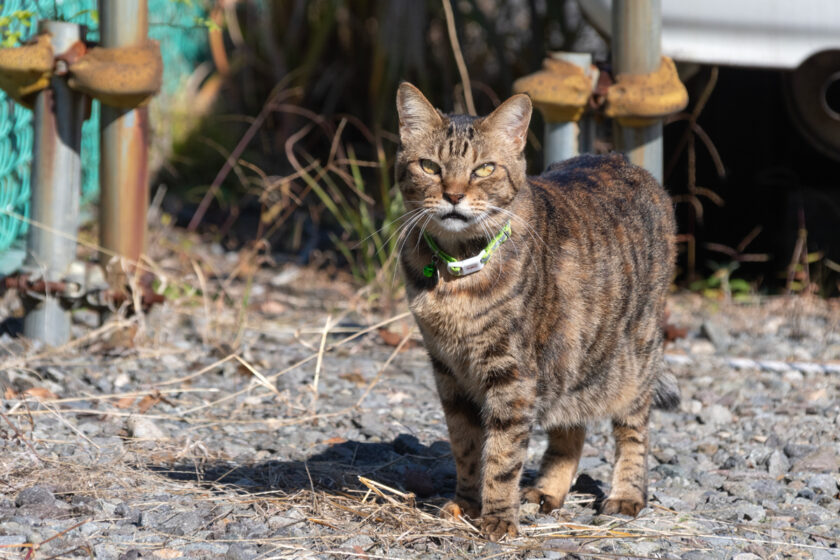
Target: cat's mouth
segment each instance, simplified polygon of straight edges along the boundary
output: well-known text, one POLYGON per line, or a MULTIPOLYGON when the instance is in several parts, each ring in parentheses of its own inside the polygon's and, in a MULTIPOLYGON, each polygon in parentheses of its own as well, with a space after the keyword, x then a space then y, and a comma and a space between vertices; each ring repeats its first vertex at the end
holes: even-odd
POLYGON ((470 218, 460 213, 453 211, 443 215, 438 218, 442 221, 446 220, 451 219, 457 220, 465 223, 470 221, 470 218))

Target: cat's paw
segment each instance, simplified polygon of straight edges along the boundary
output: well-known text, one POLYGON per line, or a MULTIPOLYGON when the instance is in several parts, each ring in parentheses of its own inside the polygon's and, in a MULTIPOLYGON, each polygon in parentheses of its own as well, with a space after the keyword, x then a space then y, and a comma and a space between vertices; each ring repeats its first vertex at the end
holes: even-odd
POLYGON ((481 511, 480 505, 461 499, 447 501, 441 509, 441 516, 447 518, 458 518, 464 516, 474 519, 478 519, 480 517, 481 511))
POLYGON ((562 507, 565 500, 565 496, 554 496, 544 493, 541 489, 534 487, 524 488, 521 494, 522 500, 531 503, 539 504, 539 509, 541 513, 547 514, 554 510, 562 507))
POLYGON ((638 497, 614 497, 610 496, 604 501, 601 509, 601 513, 610 515, 619 514, 636 517, 641 510, 645 507, 645 500, 638 497))
POLYGON ((483 534, 491 541, 496 542, 505 536, 514 537, 518 536, 518 527, 516 519, 508 519, 497 516, 489 515, 481 517, 480 528, 483 534))

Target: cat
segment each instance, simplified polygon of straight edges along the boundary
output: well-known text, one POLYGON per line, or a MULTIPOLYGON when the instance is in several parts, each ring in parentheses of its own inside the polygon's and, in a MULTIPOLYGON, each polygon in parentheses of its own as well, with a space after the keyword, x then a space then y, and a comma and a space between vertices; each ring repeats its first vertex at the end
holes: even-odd
POLYGON ((561 507, 577 470, 588 421, 611 418, 617 448, 611 491, 602 504, 602 513, 637 515, 647 501, 648 420, 652 404, 671 409, 680 401, 675 379, 663 370, 662 322, 675 259, 675 222, 672 204, 666 192, 648 172, 627 162, 623 155, 583 155, 552 165, 539 177, 527 177, 524 150, 533 105, 525 94, 513 95, 485 118, 438 112, 416 87, 404 81, 397 92, 400 142, 394 171, 408 212, 399 256, 409 304, 429 354, 448 429, 457 475, 455 498, 442 507, 443 514, 480 519, 481 532, 493 541, 518 534, 519 499, 537 503, 543 513, 561 507), (520 492, 519 485, 532 427, 537 421, 547 432, 548 444, 535 485, 520 492))

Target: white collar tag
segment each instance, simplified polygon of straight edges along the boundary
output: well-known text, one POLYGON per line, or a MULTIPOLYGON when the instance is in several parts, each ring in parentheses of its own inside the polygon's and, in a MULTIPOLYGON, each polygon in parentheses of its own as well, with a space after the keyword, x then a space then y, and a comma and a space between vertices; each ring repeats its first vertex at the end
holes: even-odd
POLYGON ((483 269, 486 261, 486 253, 484 249, 479 254, 473 257, 460 261, 447 262, 447 269, 452 276, 463 276, 475 273, 483 269))

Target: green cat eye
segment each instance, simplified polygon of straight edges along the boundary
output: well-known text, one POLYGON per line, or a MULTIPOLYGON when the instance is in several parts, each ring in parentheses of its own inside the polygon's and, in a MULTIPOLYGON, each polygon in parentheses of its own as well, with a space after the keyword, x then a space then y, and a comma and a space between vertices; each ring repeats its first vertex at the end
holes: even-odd
POLYGON ((426 159, 421 159, 419 163, 424 172, 429 174, 436 175, 440 173, 440 166, 436 163, 430 160, 426 159))
POLYGON ((473 174, 478 177, 481 178, 487 177, 493 173, 495 166, 493 163, 485 163, 473 170, 473 174))

